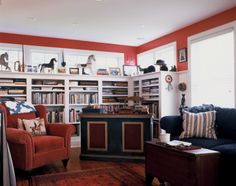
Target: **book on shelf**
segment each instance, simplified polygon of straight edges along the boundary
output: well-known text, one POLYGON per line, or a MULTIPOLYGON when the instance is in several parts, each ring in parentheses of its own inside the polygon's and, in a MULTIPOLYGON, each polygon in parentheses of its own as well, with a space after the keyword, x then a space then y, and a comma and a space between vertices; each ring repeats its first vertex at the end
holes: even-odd
POLYGON ((70 81, 69 84, 71 86, 78 86, 78 81, 70 81))
POLYGON ((46 117, 47 115, 47 119, 49 123, 60 123, 64 122, 64 111, 61 111, 57 110, 55 111, 51 111, 47 112, 46 117))
POLYGON ((0 79, 0 84, 14 84, 14 80, 12 79, 0 79))
POLYGON ((23 102, 27 101, 27 98, 25 97, 14 97, 15 99, 15 101, 19 101, 23 102))
POLYGON ((24 93, 24 89, 20 90, 22 89, 9 89, 8 92, 8 94, 23 94, 24 93))
POLYGON ((69 121, 74 123, 75 122, 80 122, 80 110, 77 110, 73 108, 71 110, 70 108, 69 115, 69 121))
POLYGON ((8 90, 0 90, 0 95, 4 95, 8 94, 8 90))
POLYGON ((26 85, 26 80, 24 79, 15 79, 14 82, 15 85, 26 85))
POLYGON ((109 75, 109 71, 108 73, 107 69, 98 69, 97 71, 97 75, 109 75))
POLYGON ((91 86, 97 86, 98 84, 98 82, 96 81, 80 81, 79 80, 78 85, 91 86))
POLYGON ((114 86, 124 86, 124 87, 128 86, 128 82, 114 82, 114 86))

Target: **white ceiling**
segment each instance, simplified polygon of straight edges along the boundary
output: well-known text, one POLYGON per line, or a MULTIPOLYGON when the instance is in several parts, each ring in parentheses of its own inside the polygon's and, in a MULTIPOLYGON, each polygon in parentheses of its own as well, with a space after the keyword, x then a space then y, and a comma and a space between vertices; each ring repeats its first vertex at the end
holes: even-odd
POLYGON ((41 36, 45 36, 90 41, 137 46, 164 35, 228 9, 236 6, 236 0, 1 0, 0 11, 0 32, 14 33, 41 36))

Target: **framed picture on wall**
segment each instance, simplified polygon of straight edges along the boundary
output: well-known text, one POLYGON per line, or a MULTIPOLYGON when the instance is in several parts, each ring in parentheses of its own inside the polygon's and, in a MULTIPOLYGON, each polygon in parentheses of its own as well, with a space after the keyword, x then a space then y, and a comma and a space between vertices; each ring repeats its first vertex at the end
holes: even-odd
POLYGON ((178 50, 178 60, 181 64, 181 62, 186 62, 187 60, 187 48, 182 48, 178 50))

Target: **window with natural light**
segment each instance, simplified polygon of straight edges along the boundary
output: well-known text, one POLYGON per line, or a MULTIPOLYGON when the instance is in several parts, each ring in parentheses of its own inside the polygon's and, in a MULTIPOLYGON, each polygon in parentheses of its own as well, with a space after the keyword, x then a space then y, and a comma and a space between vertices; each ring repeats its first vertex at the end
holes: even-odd
POLYGON ((67 65, 67 67, 78 67, 78 65, 82 64, 86 64, 87 61, 89 56, 93 54, 95 57, 95 62, 94 67, 96 70, 99 69, 107 69, 109 72, 109 68, 120 68, 120 70, 121 70, 124 63, 124 55, 120 53, 99 52, 89 51, 73 51, 65 50, 64 55, 64 60, 66 61, 67 65))
POLYGON ((234 61, 234 33, 232 30, 228 30, 219 34, 210 36, 206 38, 199 39, 195 41, 193 40, 190 45, 191 61, 191 105, 212 104, 219 106, 228 107, 235 107, 235 87, 234 68, 235 70, 234 61))
POLYGON ((164 60, 167 65, 168 69, 172 68, 170 67, 176 65, 176 43, 171 43, 166 45, 165 45, 145 52, 138 55, 138 64, 141 68, 145 68, 156 63, 156 60, 160 59, 164 60))
POLYGON ((6 52, 8 56, 8 60, 7 58, 2 59, 6 62, 7 62, 6 66, 2 65, 0 65, 0 70, 5 70, 7 65, 10 67, 11 71, 19 71, 16 68, 16 64, 21 65, 22 65, 22 58, 23 60, 22 53, 22 46, 18 45, 9 45, 9 46, 6 44, 0 44, 0 56, 4 55, 6 52))

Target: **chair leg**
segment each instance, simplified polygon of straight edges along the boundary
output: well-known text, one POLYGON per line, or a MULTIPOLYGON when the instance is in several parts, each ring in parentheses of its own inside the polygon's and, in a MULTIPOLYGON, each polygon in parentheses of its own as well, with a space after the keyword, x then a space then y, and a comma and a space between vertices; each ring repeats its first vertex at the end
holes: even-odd
POLYGON ((66 169, 69 159, 64 159, 66 160, 62 160, 63 164, 63 165, 66 169))

